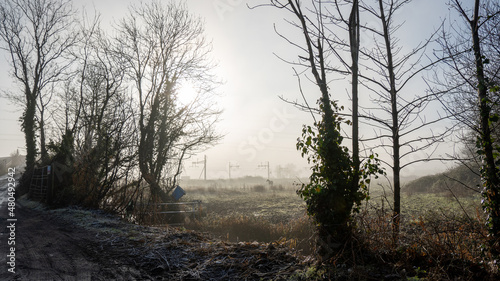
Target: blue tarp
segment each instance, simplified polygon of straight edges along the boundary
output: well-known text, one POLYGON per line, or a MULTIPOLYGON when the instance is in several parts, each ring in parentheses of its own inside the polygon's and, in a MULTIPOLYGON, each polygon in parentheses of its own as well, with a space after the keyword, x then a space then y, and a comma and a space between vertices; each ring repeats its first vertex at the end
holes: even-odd
POLYGON ((181 197, 185 195, 187 193, 179 186, 177 186, 172 193, 172 197, 173 197, 175 201, 178 201, 181 197))

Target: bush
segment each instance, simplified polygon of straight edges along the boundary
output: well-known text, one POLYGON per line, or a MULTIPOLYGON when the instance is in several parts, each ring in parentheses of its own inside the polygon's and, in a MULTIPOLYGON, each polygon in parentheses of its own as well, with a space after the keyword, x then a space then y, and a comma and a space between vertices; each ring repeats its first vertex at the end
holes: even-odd
MULTIPOLYGON (((303 157, 307 156, 308 163, 312 164, 312 172, 309 178, 309 183, 303 184, 297 192, 299 196, 305 200, 308 214, 314 219, 318 229, 319 257, 324 260, 335 258, 342 258, 341 247, 352 243, 352 213, 357 212, 362 201, 367 198, 367 187, 370 181, 369 177, 383 172, 379 167, 379 162, 373 154, 363 163, 363 167, 359 171, 353 170, 354 163, 349 154, 348 148, 342 145, 343 138, 340 132, 340 125, 343 120, 338 114, 333 112, 331 116, 325 113, 321 122, 315 122, 314 127, 304 126, 302 132, 302 138, 298 139, 297 147, 303 157)), ((336 109, 336 104, 332 102, 332 107, 336 109)))
POLYGON ((263 185, 254 185, 252 188, 253 191, 256 192, 265 192, 266 190, 265 186, 263 185))
POLYGON ((340 116, 324 116, 324 118, 331 117, 331 121, 315 122, 314 127, 308 126, 303 126, 302 138, 298 140, 297 147, 303 157, 307 157, 308 163, 313 164, 308 184, 303 184, 297 192, 306 202, 308 214, 313 217, 317 225, 320 238, 324 241, 332 241, 322 245, 324 251, 320 255, 324 255, 337 245, 341 245, 350 238, 350 231, 349 222, 353 205, 359 204, 364 196, 356 190, 352 190, 353 177, 352 162, 346 147, 342 146, 342 137, 338 131, 340 116))

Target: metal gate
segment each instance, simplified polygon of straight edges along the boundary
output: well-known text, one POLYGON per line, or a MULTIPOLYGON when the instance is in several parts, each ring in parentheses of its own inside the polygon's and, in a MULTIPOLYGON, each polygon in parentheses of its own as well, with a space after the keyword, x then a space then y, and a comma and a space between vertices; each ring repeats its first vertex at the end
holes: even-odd
POLYGON ((49 201, 50 191, 50 185, 51 165, 39 168, 35 168, 32 175, 31 180, 29 191, 29 198, 36 201, 45 202, 49 201))

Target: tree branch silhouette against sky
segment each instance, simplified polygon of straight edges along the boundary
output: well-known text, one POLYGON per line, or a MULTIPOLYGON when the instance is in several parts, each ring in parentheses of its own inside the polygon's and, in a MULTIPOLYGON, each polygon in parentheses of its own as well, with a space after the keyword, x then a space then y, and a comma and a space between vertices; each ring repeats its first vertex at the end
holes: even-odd
MULTIPOLYGON (((237 164, 239 168, 231 170, 232 177, 249 175, 266 177, 268 171, 257 166, 270 161, 271 177, 276 176, 278 166, 284 167, 291 163, 295 165, 298 176, 307 176, 309 168, 306 162, 295 149, 296 139, 300 136, 302 124, 312 124, 313 120, 310 113, 300 111, 281 100, 279 95, 291 100, 303 101, 294 71, 291 66, 282 60, 297 60, 297 50, 277 34, 276 30, 287 37, 302 36, 299 31, 286 22, 287 13, 276 9, 260 8, 251 10, 248 6, 262 5, 262 1, 216 0, 187 0, 186 4, 189 10, 204 21, 207 39, 212 43, 212 59, 218 64, 214 73, 225 82, 218 89, 217 105, 224 110, 217 130, 225 136, 219 144, 208 150, 192 156, 185 163, 183 175, 198 179, 202 171, 202 166, 192 164, 207 155, 207 178, 228 178, 228 163, 237 164)), ((405 23, 397 32, 402 48, 414 45, 437 29, 442 21, 450 16, 446 1, 420 0, 407 5, 394 16, 405 23)), ((21 109, 4 97, 5 91, 19 91, 9 74, 8 52, 0 51, 0 83, 1 87, 0 110, 0 156, 7 156, 18 148, 25 155, 24 140, 19 121, 21 109)), ((76 0, 71 2, 80 18, 85 12, 90 19, 95 12, 101 13, 102 28, 116 26, 127 12, 127 7, 133 0, 98 1, 94 0, 76 0)), ((329 82, 334 94, 333 98, 346 108, 345 112, 350 114, 350 86, 348 78, 329 82)), ((439 162, 434 166, 424 163, 407 170, 407 175, 412 176, 442 171, 446 167, 439 162)), ((301 76, 303 92, 309 104, 316 105, 317 87, 310 82, 311 77, 301 76)), ((425 91, 426 85, 418 78, 407 87, 415 91, 425 91)), ((192 87, 185 84, 180 94, 181 100, 192 95, 192 87)), ((366 125, 360 124, 360 137, 367 136, 374 130, 366 125)), ((361 17, 361 23, 375 27, 379 22, 367 22, 361 17)), ((361 33, 361 45, 366 44, 362 37, 371 35, 361 33)), ((352 129, 345 127, 343 131, 348 132, 352 129)))

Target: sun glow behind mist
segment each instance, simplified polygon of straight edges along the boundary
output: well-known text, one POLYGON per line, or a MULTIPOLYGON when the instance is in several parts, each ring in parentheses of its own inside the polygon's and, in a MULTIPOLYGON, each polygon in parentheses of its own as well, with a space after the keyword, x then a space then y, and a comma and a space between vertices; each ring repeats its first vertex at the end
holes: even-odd
POLYGON ((199 94, 199 92, 190 84, 184 84, 179 87, 179 89, 177 93, 177 98, 180 104, 185 105, 191 104, 192 103, 198 98, 199 94))

